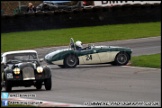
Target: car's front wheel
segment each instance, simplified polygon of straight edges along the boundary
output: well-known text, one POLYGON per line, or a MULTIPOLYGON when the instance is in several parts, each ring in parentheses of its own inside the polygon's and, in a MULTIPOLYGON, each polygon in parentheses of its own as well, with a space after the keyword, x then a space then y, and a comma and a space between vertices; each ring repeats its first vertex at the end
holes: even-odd
POLYGON ((69 55, 65 58, 64 63, 65 67, 70 68, 75 68, 76 67, 78 63, 78 59, 75 55, 71 54, 69 55))
POLYGON ((129 57, 127 53, 121 52, 119 53, 118 53, 113 64, 118 65, 126 65, 128 63, 129 59, 129 57))
POLYGON ((45 79, 44 83, 46 91, 47 90, 51 90, 52 86, 52 82, 51 77, 47 79, 45 79))

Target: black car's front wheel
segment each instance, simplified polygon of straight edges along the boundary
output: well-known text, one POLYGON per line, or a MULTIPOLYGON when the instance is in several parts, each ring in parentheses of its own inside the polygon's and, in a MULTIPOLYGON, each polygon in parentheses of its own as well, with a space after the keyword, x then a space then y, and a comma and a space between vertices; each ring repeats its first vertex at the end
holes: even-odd
POLYGON ((114 64, 117 65, 126 65, 128 63, 129 59, 129 57, 127 53, 121 52, 119 53, 118 53, 115 59, 114 64))
POLYGON ((69 55, 64 59, 64 63, 65 67, 70 68, 75 68, 76 67, 78 63, 78 59, 75 55, 71 54, 69 55))
POLYGON ((47 79, 45 79, 44 83, 46 91, 47 90, 51 90, 52 86, 52 82, 51 77, 47 79))

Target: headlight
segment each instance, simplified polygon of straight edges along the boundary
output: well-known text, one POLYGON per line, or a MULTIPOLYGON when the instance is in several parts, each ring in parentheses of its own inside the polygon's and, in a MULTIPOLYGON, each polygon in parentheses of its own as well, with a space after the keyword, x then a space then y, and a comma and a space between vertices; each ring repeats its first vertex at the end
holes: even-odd
POLYGON ((14 68, 13 72, 14 70, 14 74, 20 74, 20 69, 18 68, 14 68))
POLYGON ((38 73, 42 73, 43 72, 43 68, 41 67, 37 67, 37 71, 38 73))

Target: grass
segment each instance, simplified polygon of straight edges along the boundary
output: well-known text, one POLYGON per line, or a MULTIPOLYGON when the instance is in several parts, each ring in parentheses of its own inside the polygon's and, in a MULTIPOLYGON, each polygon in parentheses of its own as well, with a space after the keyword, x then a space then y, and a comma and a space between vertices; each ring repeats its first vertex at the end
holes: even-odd
POLYGON ((76 40, 80 40, 84 43, 99 42, 104 41, 121 40, 138 38, 142 38, 156 36, 160 36, 161 34, 161 22, 152 22, 148 23, 139 23, 129 24, 109 25, 100 26, 86 27, 71 28, 63 29, 58 29, 33 31, 26 32, 22 32, 2 33, 1 36, 1 52, 9 51, 12 50, 31 49, 35 48, 44 47, 55 46, 68 45, 69 43, 70 38, 73 37, 75 41, 76 40))
POLYGON ((161 68, 161 54, 151 54, 153 55, 148 55, 136 56, 132 57, 131 61, 131 65, 135 66, 144 67, 159 68, 161 68))

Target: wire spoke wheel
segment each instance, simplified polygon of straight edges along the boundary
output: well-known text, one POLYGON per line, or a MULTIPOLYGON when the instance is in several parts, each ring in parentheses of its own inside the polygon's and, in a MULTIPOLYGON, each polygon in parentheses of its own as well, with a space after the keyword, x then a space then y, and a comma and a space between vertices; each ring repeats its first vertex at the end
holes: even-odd
POLYGON ((76 67, 76 66, 78 62, 78 60, 76 56, 74 55, 68 55, 65 59, 65 63, 66 67, 73 68, 71 67, 76 67))
POLYGON ((115 60, 117 65, 126 65, 128 62, 129 61, 128 56, 126 53, 119 53, 116 58, 116 60, 115 60))

